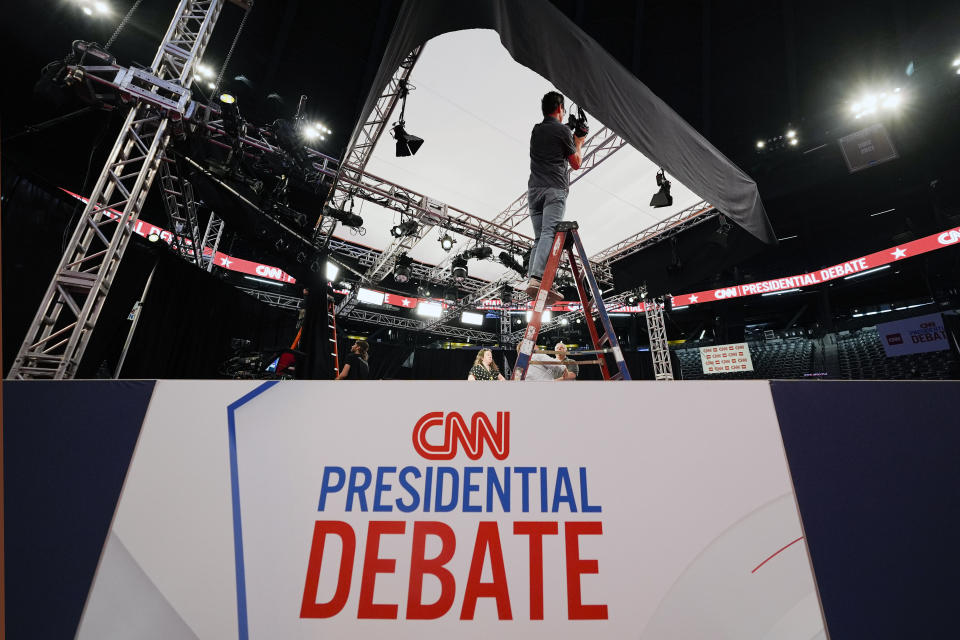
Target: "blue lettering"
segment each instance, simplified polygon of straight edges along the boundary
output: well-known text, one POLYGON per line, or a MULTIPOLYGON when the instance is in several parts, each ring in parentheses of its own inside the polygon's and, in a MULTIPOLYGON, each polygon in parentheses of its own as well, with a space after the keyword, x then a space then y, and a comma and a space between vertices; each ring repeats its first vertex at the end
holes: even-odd
POLYGON ((432 489, 433 477, 433 467, 426 467, 425 484, 425 488, 423 500, 424 511, 429 512, 430 510, 432 489))
POLYGON ((392 485, 384 483, 384 474, 392 474, 396 472, 396 467, 378 467, 377 470, 373 509, 374 512, 390 512, 394 509, 389 504, 385 505, 381 504, 381 500, 383 492, 390 492, 392 485))
POLYGON ((537 471, 535 467, 515 467, 513 472, 521 474, 522 512, 526 513, 529 512, 529 476, 537 471))
POLYGON ((364 512, 368 511, 365 491, 368 489, 372 479, 372 475, 369 469, 365 467, 351 467, 349 485, 347 495, 345 510, 349 512, 353 510, 353 498, 357 494, 360 505, 360 510, 364 512), (357 480, 360 475, 364 476, 362 483, 358 484, 357 480))
POLYGON ((586 468, 582 467, 579 469, 580 481, 581 505, 583 513, 598 513, 602 511, 602 507, 598 505, 594 506, 589 504, 586 468))
POLYGON ((495 467, 487 467, 486 504, 486 512, 493 512, 493 496, 495 491, 499 498, 502 511, 506 513, 510 512, 510 467, 504 468, 504 479, 502 485, 497 477, 495 467))
POLYGON ((419 494, 413 486, 406 479, 408 475, 412 475, 419 480, 421 475, 419 470, 415 467, 411 466, 407 466, 401 470, 398 478, 401 486, 408 492, 412 499, 409 505, 405 504, 399 497, 395 502, 399 511, 406 513, 414 512, 419 506, 420 502, 420 498, 419 494))
POLYGON ((463 481, 463 512, 481 512, 483 508, 479 505, 474 505, 470 504, 470 494, 478 492, 481 485, 471 482, 473 474, 482 473, 483 467, 465 467, 463 481))
POLYGON ((435 512, 449 512, 454 510, 457 506, 459 495, 459 476, 456 469, 449 467, 437 467, 437 479, 435 505, 435 512), (448 504, 443 504, 444 484, 444 477, 450 477, 450 499, 448 504))
POLYGON ((559 503, 564 502, 568 503, 571 512, 577 512, 576 502, 573 496, 573 492, 568 470, 566 467, 559 467, 557 471, 557 475, 551 511, 555 513, 559 511, 559 503))
POLYGON ((339 491, 343 488, 346 477, 345 471, 342 467, 336 466, 328 466, 324 468, 318 508, 318 511, 324 512, 327 492, 335 492, 339 491), (331 478, 335 473, 338 477, 337 481, 331 485, 331 478))

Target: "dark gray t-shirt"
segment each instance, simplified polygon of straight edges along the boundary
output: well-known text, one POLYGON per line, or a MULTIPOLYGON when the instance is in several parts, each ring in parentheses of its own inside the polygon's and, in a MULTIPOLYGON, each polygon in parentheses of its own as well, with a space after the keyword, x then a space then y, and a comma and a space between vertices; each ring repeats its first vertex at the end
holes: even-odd
POLYGON ((548 187, 568 190, 567 165, 567 158, 576 153, 572 131, 553 117, 545 117, 543 121, 535 125, 532 130, 530 146, 531 171, 527 188, 539 188, 548 187))

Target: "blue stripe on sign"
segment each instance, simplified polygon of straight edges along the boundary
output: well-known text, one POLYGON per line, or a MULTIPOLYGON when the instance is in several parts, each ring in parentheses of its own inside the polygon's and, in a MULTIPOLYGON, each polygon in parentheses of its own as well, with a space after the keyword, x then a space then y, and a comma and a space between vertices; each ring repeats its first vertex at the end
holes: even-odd
POLYGON ((273 380, 264 383, 227 406, 232 502, 235 552, 235 560, 239 640, 248 640, 248 629, 242 535, 238 471, 236 437, 235 411, 239 408, 276 384, 279 380, 273 380))

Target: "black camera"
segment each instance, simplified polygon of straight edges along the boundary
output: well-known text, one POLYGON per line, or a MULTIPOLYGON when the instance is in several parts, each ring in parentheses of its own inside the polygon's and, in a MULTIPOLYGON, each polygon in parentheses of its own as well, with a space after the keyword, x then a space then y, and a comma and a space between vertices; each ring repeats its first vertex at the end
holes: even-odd
POLYGON ((566 125, 568 127, 572 130, 575 137, 585 137, 589 131, 589 127, 585 113, 577 105, 576 109, 577 113, 576 116, 570 111, 566 125))

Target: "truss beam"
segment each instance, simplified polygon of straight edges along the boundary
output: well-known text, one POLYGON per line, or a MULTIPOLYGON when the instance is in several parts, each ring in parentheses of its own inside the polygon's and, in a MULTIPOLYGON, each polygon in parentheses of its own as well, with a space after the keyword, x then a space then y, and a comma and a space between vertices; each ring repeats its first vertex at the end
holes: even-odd
POLYGON ((644 302, 646 319, 650 344, 650 350, 653 361, 655 380, 674 380, 664 320, 664 298, 659 298, 648 299, 644 302))
POLYGON ((128 94, 136 97, 136 103, 128 114, 45 294, 11 368, 10 377, 14 379, 61 379, 74 377, 92 333, 150 187, 157 173, 170 136, 171 121, 183 117, 186 106, 181 90, 188 85, 196 63, 202 56, 224 0, 181 0, 149 69, 128 78, 128 94), (105 214, 110 208, 123 212, 116 220, 105 214), (171 95, 181 96, 175 102, 171 95))

